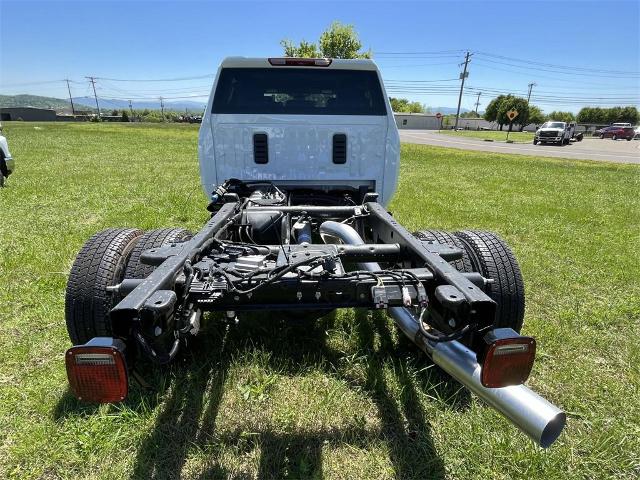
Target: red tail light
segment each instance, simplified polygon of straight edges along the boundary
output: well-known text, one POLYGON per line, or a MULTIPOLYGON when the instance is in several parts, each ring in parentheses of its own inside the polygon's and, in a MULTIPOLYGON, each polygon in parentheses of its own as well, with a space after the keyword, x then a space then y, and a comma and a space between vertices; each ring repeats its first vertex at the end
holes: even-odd
POLYGON ((488 388, 496 388, 523 384, 528 378, 532 368, 535 356, 536 344, 535 339, 518 335, 514 330, 507 328, 493 330, 484 336, 485 344, 485 350, 481 357, 482 362, 481 381, 482 385, 488 388))
POLYGON ((124 355, 124 343, 120 340, 103 337, 96 337, 86 344, 72 347, 66 353, 66 366, 69 383, 73 392, 79 399, 87 402, 104 403, 112 403, 124 400, 128 393, 128 375, 126 361, 124 355))
POLYGON ((332 63, 332 59, 324 58, 307 58, 287 57, 282 58, 268 58, 269 63, 273 66, 307 66, 324 67, 328 67, 332 63))

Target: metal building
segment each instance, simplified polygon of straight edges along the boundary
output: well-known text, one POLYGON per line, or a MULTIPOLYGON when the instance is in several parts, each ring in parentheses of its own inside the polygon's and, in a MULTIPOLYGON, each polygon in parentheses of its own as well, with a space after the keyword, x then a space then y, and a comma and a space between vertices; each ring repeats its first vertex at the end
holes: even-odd
POLYGON ((56 121, 56 114, 55 110, 35 107, 0 107, 0 121, 56 121))
POLYGON ((398 129, 421 129, 434 130, 438 129, 440 122, 434 115, 430 114, 416 113, 394 112, 394 116, 398 129))

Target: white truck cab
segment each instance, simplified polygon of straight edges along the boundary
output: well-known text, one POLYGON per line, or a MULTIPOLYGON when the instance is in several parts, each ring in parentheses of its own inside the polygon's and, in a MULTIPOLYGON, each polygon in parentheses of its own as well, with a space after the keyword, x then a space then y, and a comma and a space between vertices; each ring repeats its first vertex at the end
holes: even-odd
POLYGON ((386 205, 395 192, 399 169, 400 141, 394 117, 376 64, 370 60, 229 57, 224 60, 218 70, 199 133, 199 162, 204 191, 210 198, 216 186, 231 178, 247 181, 266 181, 289 188, 319 189, 325 192, 347 190, 379 193, 379 203, 386 205))
MULTIPOLYGON (((535 132, 535 136, 533 142, 534 145, 538 144, 555 143, 559 145, 567 145, 575 135, 576 127, 576 122, 552 121, 547 121, 535 132)), ((576 138, 578 141, 582 140, 581 133, 580 136, 576 138)))

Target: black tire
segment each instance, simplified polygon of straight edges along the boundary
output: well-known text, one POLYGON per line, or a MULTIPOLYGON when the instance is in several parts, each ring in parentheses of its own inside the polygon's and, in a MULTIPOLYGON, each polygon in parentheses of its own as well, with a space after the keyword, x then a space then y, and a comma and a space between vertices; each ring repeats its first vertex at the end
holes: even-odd
POLYGON ((109 316, 109 312, 120 299, 106 290, 107 287, 120 283, 124 277, 124 273, 130 254, 143 231, 136 229, 111 228, 97 233, 87 241, 78 254, 72 266, 67 285, 65 299, 65 315, 68 334, 74 345, 83 344, 96 336, 112 336, 113 331, 109 316))
POLYGON ((627 137, 626 139, 627 141, 631 141, 632 139, 632 137, 627 137))
POLYGON ((538 140, 534 138, 533 143, 533 145, 537 145, 538 144, 538 140))
POLYGON ((186 241, 192 237, 191 232, 181 228, 162 228, 148 231, 142 235, 133 249, 125 271, 124 278, 139 279, 143 279, 149 276, 155 270, 154 266, 144 264, 140 262, 140 257, 143 252, 150 249, 172 244, 186 241))
POLYGON ((473 272, 473 265, 463 242, 453 234, 449 232, 437 230, 423 230, 412 233, 414 236, 424 242, 432 243, 434 242, 462 249, 463 255, 461 259, 448 262, 460 272, 473 272))
POLYGON ((605 138, 604 134, 600 134, 600 139, 604 139, 605 138))
POLYGON ((525 295, 523 278, 518 264, 511 250, 503 240, 493 233, 482 231, 462 231, 454 233, 465 246, 475 270, 487 278, 493 279, 494 283, 488 284, 485 288, 486 293, 497 303, 496 317, 494 323, 495 327, 508 327, 520 333, 523 324, 525 309, 525 295))
POLYGON ((4 153, 0 148, 0 188, 4 187, 5 185, 6 177, 7 179, 9 174, 5 159, 4 153))

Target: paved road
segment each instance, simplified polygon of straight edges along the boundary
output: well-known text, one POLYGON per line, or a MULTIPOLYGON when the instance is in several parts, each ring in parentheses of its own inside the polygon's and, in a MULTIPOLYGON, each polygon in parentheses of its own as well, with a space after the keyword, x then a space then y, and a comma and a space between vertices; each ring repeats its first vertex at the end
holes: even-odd
POLYGON ((608 139, 603 140, 590 138, 564 146, 551 145, 515 144, 509 144, 497 142, 486 142, 480 139, 465 137, 455 137, 428 130, 404 130, 400 129, 400 140, 408 143, 432 145, 470 150, 514 154, 532 155, 563 158, 605 161, 620 163, 640 164, 640 141, 636 140, 630 141, 621 140, 615 141, 608 139))

